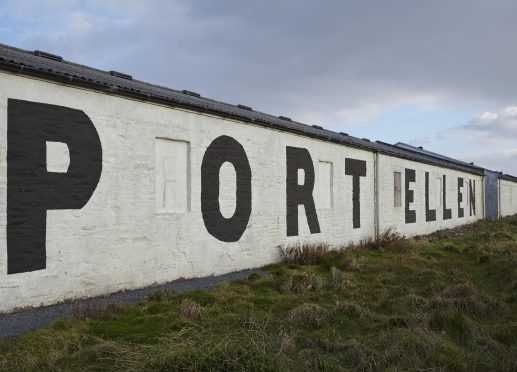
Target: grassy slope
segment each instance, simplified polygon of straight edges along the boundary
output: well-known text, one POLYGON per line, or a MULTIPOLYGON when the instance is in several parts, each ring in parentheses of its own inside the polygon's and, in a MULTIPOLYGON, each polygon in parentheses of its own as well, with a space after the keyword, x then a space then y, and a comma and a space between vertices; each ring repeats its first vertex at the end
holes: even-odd
POLYGON ((494 222, 481 221, 472 225, 413 240, 401 240, 393 236, 381 244, 370 244, 327 253, 310 250, 297 257, 288 254, 291 263, 272 265, 265 268, 272 274, 262 278, 253 275, 244 281, 223 285, 210 292, 176 293, 158 290, 139 305, 110 308, 102 312, 86 309, 92 317, 82 321, 58 321, 51 328, 37 331, 22 337, 0 342, 0 369, 13 370, 123 369, 272 370, 400 370, 440 369, 451 370, 517 370, 517 216, 494 222))

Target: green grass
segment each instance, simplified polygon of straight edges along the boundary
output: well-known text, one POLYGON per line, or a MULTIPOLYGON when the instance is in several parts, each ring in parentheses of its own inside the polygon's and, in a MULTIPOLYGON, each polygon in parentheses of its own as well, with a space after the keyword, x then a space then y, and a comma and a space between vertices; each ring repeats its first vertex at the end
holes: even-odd
POLYGON ((480 221, 474 224, 413 239, 405 239, 390 231, 379 239, 339 250, 330 250, 324 245, 288 247, 281 250, 285 263, 266 266, 269 275, 261 277, 255 274, 242 281, 222 285, 209 292, 176 293, 162 290, 153 293, 137 305, 114 307, 94 312, 93 317, 83 320, 59 320, 52 327, 0 342, 0 370, 246 370, 469 370, 517 370, 517 215, 497 221, 480 221))

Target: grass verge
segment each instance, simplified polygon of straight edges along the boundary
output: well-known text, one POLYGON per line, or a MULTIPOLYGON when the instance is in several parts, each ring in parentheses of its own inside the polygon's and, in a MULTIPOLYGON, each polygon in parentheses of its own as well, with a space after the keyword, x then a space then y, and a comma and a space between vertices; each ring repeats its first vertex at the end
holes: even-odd
POLYGON ((264 277, 253 275, 242 281, 222 285, 209 292, 178 293, 162 290, 151 294, 139 304, 83 311, 84 320, 60 320, 50 327, 16 338, 0 341, 0 370, 241 370, 452 370, 517 370, 517 215, 497 221, 480 221, 474 224, 413 239, 406 239, 392 231, 383 234, 380 239, 336 250, 318 244, 283 247, 280 252, 285 262, 265 267, 270 274, 264 277))

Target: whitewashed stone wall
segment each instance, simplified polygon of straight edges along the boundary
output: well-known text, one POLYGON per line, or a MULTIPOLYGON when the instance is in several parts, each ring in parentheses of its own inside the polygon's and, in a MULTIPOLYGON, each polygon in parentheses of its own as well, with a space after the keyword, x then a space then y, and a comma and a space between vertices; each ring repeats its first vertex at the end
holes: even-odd
MULTIPOLYGON (((452 170, 366 151, 227 119, 118 97, 0 72, 0 158, 7 159, 8 100, 21 100, 61 106, 83 111, 94 125, 102 146, 102 171, 97 185, 86 205, 79 209, 49 209, 46 213, 46 268, 26 272, 8 273, 7 237, 7 161, 0 161, 0 311, 10 311, 16 308, 54 303, 68 299, 93 296, 182 278, 201 277, 259 266, 279 260, 278 246, 299 242, 324 242, 338 246, 368 238, 391 227, 408 237, 471 222, 484 217, 482 177, 452 170), (251 213, 245 230, 236 242, 220 241, 207 230, 202 213, 201 169, 205 152, 220 136, 230 136, 243 147, 251 170, 251 213), (286 211, 286 147, 304 148, 309 152, 315 172, 314 197, 320 232, 311 234, 303 205, 298 207, 298 236, 287 236, 286 211), (408 207, 416 213, 415 223, 405 223, 405 168, 415 170, 415 182, 409 186, 414 192, 414 200, 408 207), (353 178, 345 164, 360 168, 366 165, 366 175, 359 177, 359 206, 354 219, 353 178), (429 172, 429 209, 436 209, 436 221, 426 222, 425 201, 425 172, 429 172), (394 172, 401 172, 400 207, 394 206, 394 172), (443 220, 441 186, 446 175, 446 205, 451 211, 451 219, 443 220), (465 217, 458 217, 458 176, 464 179, 462 208, 465 217), (470 214, 469 182, 475 183, 475 213, 470 214), (375 161, 378 157, 378 214, 375 213, 375 161)), ((236 209, 237 171, 231 163, 225 162, 219 170, 219 206, 223 217, 230 218, 236 209)), ((46 171, 67 173, 69 169, 73 150, 62 142, 46 142, 46 171)), ((517 191, 515 184, 502 181, 501 205, 503 215, 517 213, 517 191)), ((298 185, 305 182, 305 172, 298 171, 298 185)))
POLYGON ((517 214, 517 183, 505 180, 500 180, 500 213, 502 217, 510 215, 517 214))
POLYGON ((379 160, 379 233, 391 227, 404 235, 412 236, 431 233, 431 232, 473 222, 484 217, 482 191, 482 177, 472 174, 403 159, 380 155, 379 160), (414 210, 416 214, 416 223, 405 223, 405 169, 415 170, 415 182, 410 182, 409 189, 413 190, 414 200, 410 205, 410 210, 414 210), (436 210, 436 221, 426 221, 425 193, 425 172, 429 172, 429 209, 436 210), (402 177, 401 188, 401 207, 394 207, 394 172, 400 172, 402 177), (475 214, 470 212, 468 186, 468 181, 475 181, 475 214), (443 220, 443 175, 446 175, 446 207, 451 210, 451 219, 443 220), (462 199, 461 206, 464 210, 464 217, 458 217, 458 177, 465 179, 462 190, 462 199))
MULTIPOLYGON (((131 100, 4 73, 0 73, 0 158, 6 159, 7 99, 15 99, 57 105, 84 111, 94 124, 102 144, 103 160, 100 180, 88 203, 80 209, 48 210, 46 232, 46 269, 7 275, 6 230, 6 161, 0 162, 0 226, 0 311, 9 311, 17 307, 34 306, 53 303, 67 299, 91 296, 183 278, 207 276, 258 266, 279 260, 277 246, 301 240, 340 244, 374 236, 374 190, 373 153, 206 115, 131 100), (221 242, 207 232, 201 215, 200 194, 200 168, 205 151, 212 141, 222 135, 231 136, 241 144, 246 152, 252 172, 252 211, 247 228, 238 242, 221 242), (299 207, 299 237, 286 237, 286 146, 306 148, 310 153, 316 174, 314 195, 321 233, 310 235, 303 207, 299 207), (354 229, 352 223, 352 177, 345 175, 345 158, 365 160, 368 174, 360 179, 361 227, 354 229), (163 204, 164 187, 181 187, 189 201, 167 199, 163 204), (168 147, 162 139, 178 141, 167 164, 161 170, 159 157, 168 147), (176 166, 188 180, 171 179, 166 173, 176 166), (318 181, 321 172, 329 182, 318 181), (185 150, 188 164, 181 164, 185 150)), ((224 164, 220 173, 221 192, 220 199, 223 216, 230 216, 235 205, 235 172, 230 164, 224 164)), ((47 143, 47 171, 66 171, 68 164, 68 149, 61 144, 47 143)))

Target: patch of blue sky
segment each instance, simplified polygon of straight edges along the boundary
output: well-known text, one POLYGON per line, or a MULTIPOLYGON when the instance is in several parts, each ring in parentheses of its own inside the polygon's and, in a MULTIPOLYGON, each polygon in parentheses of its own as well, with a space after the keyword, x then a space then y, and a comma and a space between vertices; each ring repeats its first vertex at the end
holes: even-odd
POLYGON ((451 107, 442 107, 426 108, 413 104, 409 104, 400 106, 366 122, 355 124, 350 124, 345 126, 337 124, 331 126, 335 128, 345 127, 351 135, 392 143, 401 142, 406 142, 416 144, 419 140, 423 144, 435 141, 438 134, 448 129, 466 124, 472 118, 479 114, 480 110, 479 107, 463 107, 459 109, 451 107))

